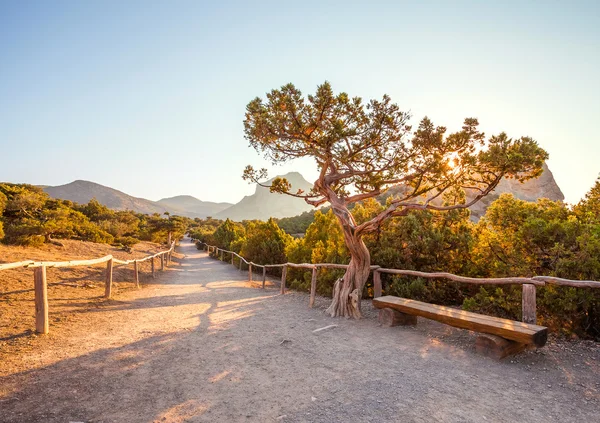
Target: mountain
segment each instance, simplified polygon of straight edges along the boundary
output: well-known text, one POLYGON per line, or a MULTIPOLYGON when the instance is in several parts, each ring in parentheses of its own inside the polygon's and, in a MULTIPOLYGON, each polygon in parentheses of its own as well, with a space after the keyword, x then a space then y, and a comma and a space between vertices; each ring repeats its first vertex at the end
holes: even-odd
MULTIPOLYGON (((271 217, 279 218, 295 216, 314 208, 309 205, 302 199, 293 197, 284 194, 272 193, 267 188, 257 185, 253 195, 244 197, 240 202, 218 213, 213 217, 221 219, 229 218, 235 221, 250 220, 256 219, 265 220, 271 217)), ((305 180, 301 174, 297 172, 291 172, 283 176, 279 176, 287 179, 292 186, 292 191, 295 192, 299 189, 309 192, 313 185, 305 180)), ((265 183, 270 184, 274 178, 265 183)))
MULTIPOLYGON (((547 198, 554 201, 564 201, 564 196, 560 188, 554 179, 553 174, 544 162, 543 169, 543 173, 538 178, 532 179, 522 183, 514 179, 502 179, 499 185, 488 195, 470 207, 472 220, 476 221, 483 216, 491 203, 497 199, 502 193, 510 193, 519 199, 533 202, 540 198, 547 198)), ((407 187, 395 186, 378 199, 384 204, 387 197, 394 195, 400 195, 407 187)), ((476 194, 474 190, 466 190, 467 202, 473 199, 476 194)))
POLYGON ((180 210, 184 210, 185 212, 194 214, 200 217, 214 216, 218 213, 234 205, 233 204, 224 202, 220 203, 202 201, 192 196, 186 195, 182 195, 173 197, 161 199, 157 203, 167 207, 180 210))
MULTIPOLYGON (((545 162, 543 168, 543 173, 537 178, 528 180, 522 183, 514 179, 502 179, 497 188, 490 194, 482 199, 471 207, 471 214, 473 219, 477 220, 484 214, 488 206, 499 197, 502 193, 511 193, 515 197, 522 200, 534 202, 541 198, 547 198, 553 201, 563 201, 565 197, 555 180, 552 173, 545 162)), ((474 198, 474 193, 467 193, 467 200, 474 198)))
POLYGON ((100 203, 112 209, 119 210, 132 210, 136 212, 148 214, 169 212, 173 214, 181 214, 181 211, 166 206, 146 199, 134 197, 112 188, 107 187, 96 183, 82 180, 78 180, 61 186, 47 186, 42 189, 54 198, 68 200, 83 204, 89 202, 92 198, 96 198, 100 203))

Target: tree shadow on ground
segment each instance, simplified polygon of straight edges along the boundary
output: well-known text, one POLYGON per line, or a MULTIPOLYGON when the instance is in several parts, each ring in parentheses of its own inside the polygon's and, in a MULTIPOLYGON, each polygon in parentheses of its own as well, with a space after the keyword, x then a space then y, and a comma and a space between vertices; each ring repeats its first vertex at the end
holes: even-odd
POLYGON ((69 358, 48 366, 1 378, 0 385, 12 387, 9 394, 0 400, 3 422, 106 421, 181 421, 202 416, 210 411, 212 401, 197 394, 203 385, 216 383, 232 374, 232 369, 211 366, 210 352, 199 352, 203 345, 209 343, 208 338, 217 337, 222 339, 220 351, 216 352, 221 355, 244 348, 224 330, 261 312, 264 302, 271 298, 248 288, 249 295, 240 295, 239 288, 233 297, 225 286, 184 295, 169 295, 138 299, 131 301, 114 301, 106 307, 87 312, 121 311, 162 307, 182 308, 187 305, 203 305, 203 311, 192 316, 200 321, 196 327, 152 336, 116 347, 102 348, 79 357, 69 358), (155 386, 160 386, 160 392, 155 391, 155 386), (220 290, 216 296, 214 290, 220 290))

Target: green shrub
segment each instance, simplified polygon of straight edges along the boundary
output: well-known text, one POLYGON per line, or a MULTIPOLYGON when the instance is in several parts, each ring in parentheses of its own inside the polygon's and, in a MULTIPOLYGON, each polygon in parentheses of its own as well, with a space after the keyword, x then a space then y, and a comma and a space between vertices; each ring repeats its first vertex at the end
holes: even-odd
POLYGON ((115 243, 118 244, 128 247, 131 247, 136 244, 140 242, 140 240, 130 236, 125 236, 123 237, 115 238, 115 243))

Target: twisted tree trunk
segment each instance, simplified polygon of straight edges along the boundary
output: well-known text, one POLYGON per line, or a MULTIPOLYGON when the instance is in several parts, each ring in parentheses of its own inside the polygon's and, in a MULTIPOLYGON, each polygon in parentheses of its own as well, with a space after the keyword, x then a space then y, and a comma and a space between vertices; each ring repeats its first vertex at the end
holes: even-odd
POLYGON ((351 259, 347 270, 343 277, 337 280, 334 286, 332 303, 326 311, 333 317, 341 316, 359 319, 361 316, 360 304, 364 286, 368 278, 370 271, 370 254, 361 237, 354 235, 355 222, 347 208, 332 207, 334 212, 342 226, 346 245, 350 253, 351 259))

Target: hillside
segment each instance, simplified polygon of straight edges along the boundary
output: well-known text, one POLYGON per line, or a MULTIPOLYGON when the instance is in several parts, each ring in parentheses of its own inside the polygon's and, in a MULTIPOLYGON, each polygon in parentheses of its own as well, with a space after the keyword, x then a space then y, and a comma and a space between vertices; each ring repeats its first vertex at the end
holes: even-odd
POLYGON ((44 191, 54 198, 68 200, 79 203, 87 203, 94 197, 102 204, 112 209, 119 210, 132 210, 136 212, 148 214, 158 213, 162 214, 166 211, 177 214, 175 210, 166 206, 146 199, 134 197, 115 189, 92 182, 81 180, 76 181, 60 186, 50 186, 44 187, 44 191))
MULTIPOLYGON (((499 197, 503 193, 512 193, 516 198, 527 201, 535 201, 540 198, 547 198, 554 201, 560 201, 564 200, 564 196, 560 188, 554 179, 553 175, 548 166, 544 163, 542 175, 538 178, 529 180, 523 183, 513 179, 503 179, 498 186, 493 192, 470 207, 472 220, 477 220, 484 215, 489 205, 499 197)), ((384 204, 387 197, 400 194, 405 187, 397 186, 390 189, 382 196, 378 198, 384 204)), ((475 197, 475 191, 467 191, 467 202, 475 197)))
POLYGON ((228 203, 203 202, 191 196, 180 196, 162 199, 157 202, 142 198, 134 197, 118 190, 89 181, 77 180, 68 184, 57 186, 41 186, 51 197, 81 203, 87 203, 94 197, 102 204, 114 210, 132 210, 139 213, 149 214, 169 212, 169 213, 193 218, 198 217, 203 218, 215 214, 232 205, 228 203))
POLYGON ((203 217, 214 216, 218 213, 234 205, 233 204, 224 202, 222 203, 218 203, 206 201, 202 201, 190 195, 180 195, 178 196, 161 199, 157 203, 163 206, 185 211, 187 213, 196 215, 199 217, 203 217))
MULTIPOLYGON (((309 205, 302 199, 280 194, 270 192, 268 188, 257 185, 254 195, 244 197, 241 201, 234 205, 213 216, 220 219, 224 219, 228 218, 237 221, 257 219, 266 220, 271 217, 279 218, 295 216, 312 209, 313 207, 309 205)), ((312 188, 312 184, 305 180, 303 176, 297 172, 292 172, 281 176, 286 178, 292 184, 292 192, 302 188, 306 193, 312 188)), ((268 184, 275 178, 265 182, 268 184)))

